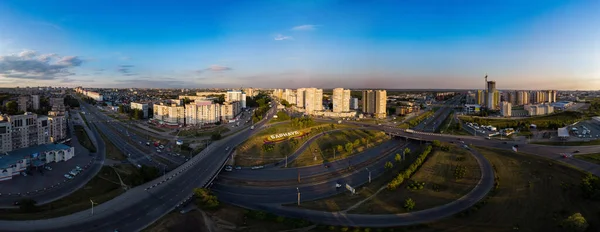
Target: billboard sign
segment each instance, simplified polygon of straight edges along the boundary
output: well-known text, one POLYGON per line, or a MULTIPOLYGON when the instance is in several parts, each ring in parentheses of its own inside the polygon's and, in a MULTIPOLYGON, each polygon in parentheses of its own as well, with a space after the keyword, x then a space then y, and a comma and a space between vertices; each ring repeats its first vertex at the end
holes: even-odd
POLYGON ((297 131, 293 131, 291 132, 287 132, 276 134, 271 135, 267 136, 264 141, 265 143, 280 142, 291 138, 300 137, 306 134, 303 132, 297 131))

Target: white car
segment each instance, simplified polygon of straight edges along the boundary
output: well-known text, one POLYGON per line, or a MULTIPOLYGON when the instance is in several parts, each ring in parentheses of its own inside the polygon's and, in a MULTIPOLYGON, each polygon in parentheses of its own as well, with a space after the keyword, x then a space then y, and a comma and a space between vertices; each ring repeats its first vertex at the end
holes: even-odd
POLYGON ((161 150, 157 150, 156 149, 157 153, 161 153, 161 150))
POLYGON ((45 166, 44 168, 49 171, 50 171, 53 169, 49 166, 45 166))
POLYGON ((342 187, 342 185, 338 183, 336 183, 335 187, 338 188, 342 187))
POLYGON ((79 173, 74 170, 73 170, 69 172, 70 175, 75 176, 79 173))
POLYGON ((70 174, 65 174, 64 177, 68 179, 73 179, 73 176, 69 175, 70 174))
POLYGON ((160 149, 164 149, 164 145, 160 145, 159 147, 160 149))

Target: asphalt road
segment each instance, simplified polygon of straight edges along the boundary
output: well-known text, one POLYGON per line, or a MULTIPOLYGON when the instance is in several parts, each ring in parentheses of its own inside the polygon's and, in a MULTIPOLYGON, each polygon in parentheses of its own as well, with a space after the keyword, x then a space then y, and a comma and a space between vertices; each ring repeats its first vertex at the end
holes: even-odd
MULTIPOLYGON (((213 143, 209 147, 186 163, 165 175, 171 178, 165 181, 161 178, 131 189, 114 199, 94 207, 94 215, 88 210, 65 216, 51 219, 26 221, 0 221, 0 231, 113 231, 117 229, 121 231, 138 231, 144 228, 172 210, 180 203, 191 196, 194 188, 203 186, 210 182, 214 175, 219 172, 229 155, 225 148, 239 145, 258 130, 247 129, 213 143), (146 189, 161 182, 157 187, 146 189)), ((275 112, 275 105, 268 114, 272 116, 275 112)), ((266 121, 255 124, 260 128, 266 121)))
MULTIPOLYGON (((327 212, 296 208, 292 207, 284 207, 277 203, 269 204, 260 204, 261 198, 254 199, 252 195, 234 196, 223 195, 219 194, 220 199, 234 204, 249 208, 271 212, 279 215, 306 219, 317 223, 331 225, 341 225, 355 227, 387 227, 420 224, 435 221, 451 216, 470 207, 486 196, 488 192, 492 189, 494 181, 494 175, 492 166, 482 155, 475 151, 471 151, 481 167, 482 172, 482 176, 480 180, 473 190, 464 196, 457 200, 448 204, 429 209, 409 213, 377 215, 353 214, 338 212, 327 212), (257 200, 260 202, 253 202, 257 200)), ((280 194, 284 195, 285 200, 294 202, 292 198, 298 197, 292 192, 296 189, 284 189, 280 194)), ((307 198, 304 198, 306 189, 300 190, 302 200, 307 198)), ((317 194, 324 190, 318 190, 317 194)))
MULTIPOLYGON (((395 154, 400 153, 408 146, 412 151, 419 148, 418 142, 397 147, 384 157, 374 162, 359 170, 355 170, 351 173, 333 178, 317 183, 309 182, 302 182, 294 184, 293 177, 288 186, 276 187, 267 187, 249 186, 231 185, 217 181, 210 189, 216 192, 220 200, 228 202, 235 202, 238 198, 243 198, 245 202, 269 204, 274 203, 282 204, 289 203, 293 203, 297 201, 297 187, 301 193, 301 201, 307 201, 319 199, 335 195, 344 191, 349 191, 344 188, 346 187, 336 188, 336 183, 343 185, 348 184, 355 188, 368 182, 369 178, 369 170, 371 173, 371 178, 374 179, 385 172, 384 164, 389 161, 394 162, 395 154)), ((381 154, 376 150, 372 149, 361 156, 372 158, 381 154)), ((334 173, 340 170, 320 168, 321 174, 326 174, 323 171, 334 173)), ((281 175, 278 173, 284 173, 288 169, 280 169, 270 173, 275 175, 281 175)), ((419 154, 414 153, 409 155, 415 156, 419 154)), ((347 169, 347 165, 343 165, 343 168, 347 169)), ((263 178, 256 179, 263 181, 263 178)), ((269 172, 264 172, 265 176, 269 172)), ((342 164, 346 163, 342 160, 342 164)))

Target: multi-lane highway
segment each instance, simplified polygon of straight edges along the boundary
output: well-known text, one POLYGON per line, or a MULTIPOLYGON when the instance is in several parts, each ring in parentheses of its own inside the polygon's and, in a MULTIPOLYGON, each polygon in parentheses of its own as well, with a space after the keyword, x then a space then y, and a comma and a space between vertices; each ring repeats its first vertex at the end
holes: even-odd
MULTIPOLYGON (((218 173, 229 156, 226 147, 233 147, 241 143, 259 130, 245 130, 239 133, 212 144, 204 151, 185 164, 167 174, 167 180, 161 178, 132 189, 115 199, 95 207, 95 214, 91 216, 89 211, 80 212, 75 214, 52 219, 31 221, 0 221, 0 231, 110 231, 117 229, 124 231, 136 231, 143 228, 171 210, 191 195, 193 188, 206 185, 216 173, 218 173)), ((459 200, 444 206, 408 214, 392 215, 358 215, 339 213, 322 212, 284 207, 278 204, 267 203, 266 199, 263 204, 249 202, 242 197, 232 193, 231 196, 223 195, 223 200, 255 209, 266 210, 286 216, 304 218, 325 224, 356 226, 393 226, 427 222, 449 216, 476 203, 493 186, 493 173, 489 163, 480 154, 473 152, 482 167, 482 179, 473 191, 459 200)), ((501 141, 487 140, 479 138, 422 133, 411 134, 395 128, 383 127, 368 125, 389 132, 416 139, 451 141, 457 141, 457 137, 469 144, 510 149, 513 144, 505 144, 501 141)), ((573 146, 568 148, 525 144, 520 144, 519 150, 545 156, 558 159, 557 153, 574 150, 573 146)), ((562 161, 592 172, 598 175, 600 171, 597 165, 572 159, 560 159, 562 161)), ((598 147, 577 147, 583 153, 597 151, 598 147)), ((301 195, 310 198, 311 189, 305 187, 300 189, 301 195)), ((369 178, 365 170, 358 170, 357 178, 369 178)), ((321 188, 325 189, 335 187, 330 183, 322 183, 323 187, 314 191, 318 195, 321 188)), ((289 187, 282 190, 285 196, 289 195, 289 187)), ((264 121, 257 124, 257 128, 263 127, 264 121)), ((268 114, 272 114, 276 111, 272 108, 268 114)), ((286 198, 277 201, 290 201, 286 198)), ((260 192, 264 190, 254 190, 260 192)))
MULTIPOLYGON (((84 211, 61 217, 50 219, 27 221, 0 221, 0 231, 113 231, 117 229, 121 231, 138 231, 150 224, 175 208, 180 203, 191 196, 194 188, 204 186, 210 182, 216 173, 218 173, 229 156, 225 148, 236 146, 258 131, 246 129, 213 143, 205 150, 178 168, 167 173, 166 181, 163 177, 129 190, 125 193, 114 199, 94 207, 94 215, 89 211, 84 211)), ((263 126, 267 120, 263 120, 255 125, 257 128, 263 126)), ((269 110, 268 114, 272 115, 276 112, 274 107, 269 110)))

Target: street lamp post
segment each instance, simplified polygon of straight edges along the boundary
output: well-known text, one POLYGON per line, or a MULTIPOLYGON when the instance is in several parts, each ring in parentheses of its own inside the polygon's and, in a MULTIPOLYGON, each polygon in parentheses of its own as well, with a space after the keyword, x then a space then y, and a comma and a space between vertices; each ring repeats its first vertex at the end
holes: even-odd
POLYGON ((92 201, 94 200, 90 199, 91 205, 91 215, 95 214, 94 213, 94 206, 96 203, 92 201))
POLYGON ((366 169, 368 172, 368 182, 371 183, 371 172, 367 167, 366 169))
POLYGON ((298 186, 297 188, 297 204, 299 207, 300 203, 301 196, 298 186))

